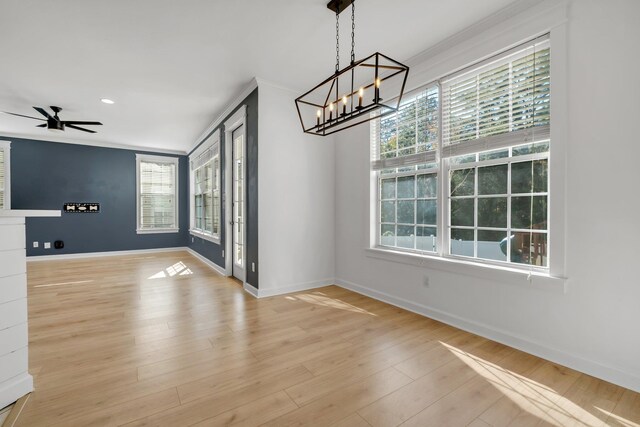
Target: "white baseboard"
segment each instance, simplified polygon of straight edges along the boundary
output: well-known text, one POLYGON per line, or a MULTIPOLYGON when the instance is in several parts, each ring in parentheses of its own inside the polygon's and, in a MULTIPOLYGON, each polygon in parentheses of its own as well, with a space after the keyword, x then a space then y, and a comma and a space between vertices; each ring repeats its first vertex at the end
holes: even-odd
POLYGON ((640 377, 611 366, 590 360, 549 347, 544 344, 477 322, 454 315, 420 304, 344 280, 336 279, 336 285, 355 292, 407 310, 442 322, 466 331, 492 340, 542 358, 593 376, 640 393, 640 377))
POLYGON ((0 384, 0 409, 16 401, 20 398, 33 390, 33 379, 31 375, 27 373, 25 373, 8 380, 0 384))
POLYGON ((259 294, 258 289, 251 285, 247 283, 244 283, 243 287, 244 291, 256 298, 259 298, 259 294))
POLYGON ((256 288, 246 283, 244 285, 244 290, 256 298, 262 298, 280 295, 309 290, 332 285, 336 282, 333 278, 319 280, 290 285, 284 287, 268 289, 256 288))
POLYGON ((224 269, 199 253, 192 249, 188 247, 187 246, 186 250, 192 255, 209 266, 211 268, 220 274, 224 276, 228 276, 227 275, 224 269))
POLYGON ((82 253, 50 255, 30 256, 26 257, 28 262, 37 261, 64 260, 111 256, 133 255, 137 255, 149 253, 184 251, 190 249, 186 247, 172 247, 168 248, 163 248, 145 249, 135 250, 113 251, 82 253))

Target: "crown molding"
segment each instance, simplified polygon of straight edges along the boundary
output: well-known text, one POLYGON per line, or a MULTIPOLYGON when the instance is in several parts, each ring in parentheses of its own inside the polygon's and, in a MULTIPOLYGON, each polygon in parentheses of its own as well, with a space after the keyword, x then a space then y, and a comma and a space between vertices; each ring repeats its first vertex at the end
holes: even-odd
POLYGON ((294 88, 285 86, 281 84, 275 83, 266 79, 258 77, 255 78, 258 84, 258 86, 269 86, 273 88, 281 90, 290 92, 295 94, 299 94, 303 92, 303 90, 299 88, 294 88))
POLYGON ((541 10, 547 10, 553 8, 562 7, 566 9, 567 1, 533 0, 520 0, 505 7, 493 14, 469 26, 463 30, 441 41, 419 53, 407 59, 405 63, 410 66, 415 66, 429 60, 436 56, 446 52, 464 42, 471 40, 475 37, 481 35, 489 30, 494 29, 510 19, 515 17, 525 12, 535 15, 539 14, 541 10))
POLYGON ((132 145, 115 143, 104 141, 92 141, 80 140, 54 135, 43 137, 44 136, 16 133, 8 133, 0 132, 0 137, 7 139, 15 138, 33 140, 47 142, 51 142, 71 144, 98 147, 119 149, 157 153, 177 155, 186 155, 188 152, 181 150, 170 150, 157 148, 132 145))
POLYGON ((570 1, 566 0, 520 0, 477 23, 449 37, 405 61, 411 69, 404 93, 409 93, 414 90, 493 56, 498 52, 509 49, 559 28, 568 22, 568 12, 570 1))
POLYGON ((216 128, 220 126, 225 118, 250 94, 258 87, 258 80, 254 77, 247 86, 246 85, 243 89, 228 105, 197 139, 196 141, 188 151, 188 153, 192 153, 216 128))

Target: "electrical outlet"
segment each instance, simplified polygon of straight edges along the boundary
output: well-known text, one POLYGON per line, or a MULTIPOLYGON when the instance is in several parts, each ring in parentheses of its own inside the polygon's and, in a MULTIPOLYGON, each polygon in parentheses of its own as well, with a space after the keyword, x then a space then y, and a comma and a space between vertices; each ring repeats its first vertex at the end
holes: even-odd
POLYGON ((51 247, 51 243, 49 242, 44 242, 44 249, 50 249, 51 247))
POLYGON ((256 263, 252 262, 252 272, 255 272, 255 264, 256 263))
POLYGON ((430 285, 429 277, 426 274, 423 278, 423 286, 428 288, 430 285))
POLYGON ((35 241, 33 243, 33 248, 38 248, 39 246, 39 242, 35 241))

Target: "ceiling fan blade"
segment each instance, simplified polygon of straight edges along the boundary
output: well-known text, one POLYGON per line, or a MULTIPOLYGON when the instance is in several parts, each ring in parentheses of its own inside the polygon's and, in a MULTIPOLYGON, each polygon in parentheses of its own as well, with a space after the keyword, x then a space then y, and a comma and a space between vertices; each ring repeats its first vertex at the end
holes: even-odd
POLYGON ((102 125, 102 123, 101 122, 83 121, 61 121, 66 125, 74 125, 78 124, 83 125, 102 125))
POLYGON ((76 126, 67 124, 65 126, 69 128, 70 128, 86 132, 91 133, 96 133, 96 131, 91 130, 76 126))
POLYGON ((6 114, 22 117, 34 119, 38 120, 45 121, 45 119, 43 119, 35 117, 24 115, 19 114, 15 113, 7 112, 3 112, 6 114))
POLYGON ((47 123, 42 124, 35 126, 37 127, 44 128, 48 126, 47 123))
POLYGON ((33 107, 33 108, 44 116, 48 119, 55 120, 51 115, 42 108, 40 107, 33 107))

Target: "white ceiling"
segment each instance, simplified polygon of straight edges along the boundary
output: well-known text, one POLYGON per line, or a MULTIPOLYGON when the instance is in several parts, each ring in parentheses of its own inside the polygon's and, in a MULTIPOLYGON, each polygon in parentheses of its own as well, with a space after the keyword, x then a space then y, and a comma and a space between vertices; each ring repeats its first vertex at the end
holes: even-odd
MULTIPOLYGON (((68 129, 63 137, 78 142, 107 143, 188 152, 198 137, 255 76, 295 89, 310 88, 333 72, 335 57, 334 15, 326 9, 327 0, 107 0, 1 0, 0 8, 0 110, 38 116, 31 106, 63 106, 62 120, 97 120, 104 123, 94 135, 68 129), (115 106, 99 102, 103 96, 115 100, 115 106)), ((356 3, 356 58, 378 50, 402 62, 510 4, 515 0, 361 0, 356 3)), ((36 127, 37 121, 0 114, 0 134, 49 139, 54 134, 36 127)), ((350 15, 343 12, 341 19, 343 63, 348 60, 350 15)))

